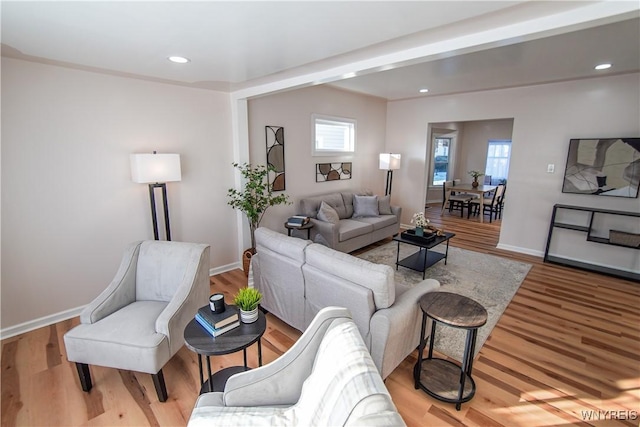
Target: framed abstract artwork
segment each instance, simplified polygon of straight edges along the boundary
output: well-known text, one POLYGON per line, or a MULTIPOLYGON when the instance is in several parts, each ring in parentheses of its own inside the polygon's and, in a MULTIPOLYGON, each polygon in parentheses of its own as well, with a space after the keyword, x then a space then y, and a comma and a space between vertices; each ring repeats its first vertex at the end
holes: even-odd
POLYGON ((351 179, 352 175, 352 162, 339 162, 337 163, 316 163, 316 182, 322 182, 338 180, 344 180, 351 179))
POLYGON ((268 181, 271 191, 285 191, 285 170, 284 147, 284 127, 276 126, 265 126, 266 140, 266 148, 267 166, 271 168, 268 174, 268 181))
POLYGON ((570 141, 563 185, 562 193, 570 193, 633 198, 638 198, 640 179, 640 138, 587 138, 583 139, 571 139, 570 141))

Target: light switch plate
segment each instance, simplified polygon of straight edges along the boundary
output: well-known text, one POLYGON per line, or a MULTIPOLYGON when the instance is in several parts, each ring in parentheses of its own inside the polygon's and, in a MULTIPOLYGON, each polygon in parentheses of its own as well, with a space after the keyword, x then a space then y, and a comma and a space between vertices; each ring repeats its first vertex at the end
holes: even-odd
POLYGON ((550 173, 554 173, 555 167, 555 165, 553 164, 548 164, 547 168, 547 172, 550 173))

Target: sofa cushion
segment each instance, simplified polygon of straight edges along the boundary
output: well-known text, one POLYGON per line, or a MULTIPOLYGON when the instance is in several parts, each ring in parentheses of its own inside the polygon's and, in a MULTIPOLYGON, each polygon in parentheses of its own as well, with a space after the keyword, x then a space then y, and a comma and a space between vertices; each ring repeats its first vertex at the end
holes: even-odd
POLYGON ((387 196, 379 197, 378 200, 378 210, 380 215, 389 215, 393 214, 390 203, 390 195, 385 195, 387 196))
POLYGON ((348 217, 344 202, 340 193, 332 193, 330 194, 315 196, 303 199, 300 200, 300 210, 302 215, 317 218, 317 214, 323 200, 324 201, 335 209, 341 219, 348 217))
POLYGON ((340 220, 339 216, 335 209, 330 206, 329 204, 324 201, 322 201, 319 209, 317 214, 317 218, 323 221, 325 221, 333 224, 337 224, 340 220))
POLYGON ((345 192, 341 193, 345 207, 346 211, 346 218, 351 218, 353 215, 353 199, 355 195, 371 196, 374 194, 368 190, 367 191, 353 192, 345 192))
POLYGON ((255 231, 257 251, 262 246, 278 254, 283 255, 304 264, 305 258, 304 248, 310 244, 310 241, 296 238, 292 238, 264 227, 260 227, 255 231))
POLYGON ((355 195, 353 200, 354 200, 353 206, 354 206, 353 218, 374 217, 379 216, 377 196, 363 196, 355 195))
POLYGON ((397 224, 397 217, 394 215, 381 215, 383 216, 375 217, 357 218, 357 221, 362 222, 373 225, 373 230, 378 230, 392 225, 397 224))
POLYGON ((363 235, 370 233, 374 230, 373 226, 364 222, 356 220, 344 219, 339 222, 338 238, 340 242, 344 241, 363 235))
POLYGON ((369 289, 373 292, 374 302, 377 309, 386 308, 390 307, 395 301, 395 291, 394 270, 390 266, 382 264, 377 264, 316 244, 312 244, 305 249, 306 254, 307 264, 330 275, 338 277, 369 289))
POLYGON ((64 337, 67 354, 73 354, 72 360, 79 363, 87 363, 103 366, 156 374, 171 357, 168 337, 156 331, 156 321, 162 311, 167 307, 167 303, 155 301, 136 301, 92 324, 81 324, 67 332, 64 337))

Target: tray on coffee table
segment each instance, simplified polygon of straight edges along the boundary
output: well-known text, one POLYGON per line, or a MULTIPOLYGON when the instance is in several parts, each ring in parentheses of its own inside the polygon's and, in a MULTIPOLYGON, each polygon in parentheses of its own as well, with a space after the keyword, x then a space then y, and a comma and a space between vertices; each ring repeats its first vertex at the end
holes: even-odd
POLYGON ((425 232, 423 236, 417 235, 413 229, 409 229, 401 233, 401 237, 404 239, 416 242, 418 243, 427 244, 433 241, 436 237, 436 232, 425 232))

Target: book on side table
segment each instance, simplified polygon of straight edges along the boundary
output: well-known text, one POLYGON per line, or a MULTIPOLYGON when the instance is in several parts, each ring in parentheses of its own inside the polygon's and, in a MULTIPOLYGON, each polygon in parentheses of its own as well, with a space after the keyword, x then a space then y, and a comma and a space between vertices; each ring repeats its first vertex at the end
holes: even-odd
POLYGON ((306 225, 310 220, 308 217, 295 215, 287 219, 287 225, 295 227, 300 227, 306 225))
POLYGON ((215 337, 235 328, 240 325, 237 306, 227 305, 225 311, 221 313, 213 313, 211 310, 209 305, 200 308, 195 317, 196 321, 202 325, 205 330, 215 337))

